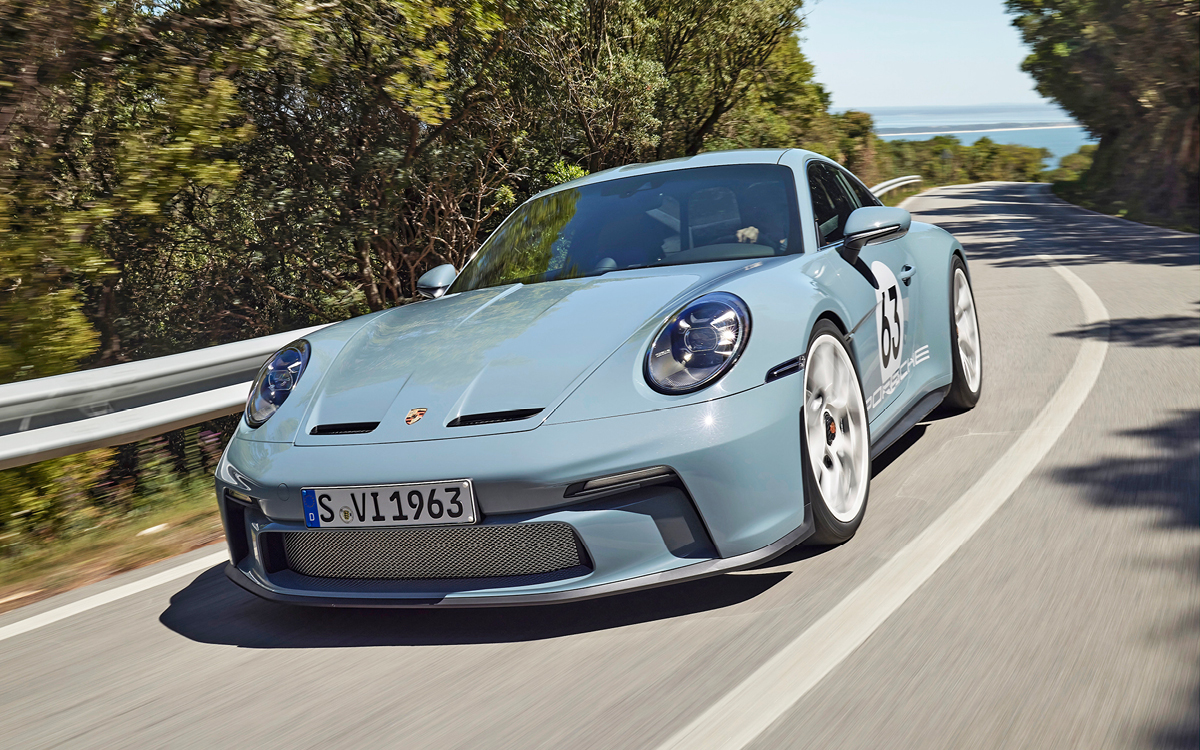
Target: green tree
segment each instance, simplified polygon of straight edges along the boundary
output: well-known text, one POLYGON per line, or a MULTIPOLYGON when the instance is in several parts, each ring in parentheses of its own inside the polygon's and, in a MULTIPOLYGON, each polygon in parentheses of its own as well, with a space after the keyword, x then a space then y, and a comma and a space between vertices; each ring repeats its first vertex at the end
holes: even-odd
POLYGON ((1083 183, 1096 198, 1114 207, 1124 206, 1135 214, 1196 226, 1200 203, 1200 124, 1197 111, 1200 104, 1200 4, 1194 0, 1006 0, 1006 4, 1031 52, 1022 67, 1037 80, 1039 92, 1056 100, 1101 141, 1083 183))
POLYGON ((1075 181, 1088 171, 1092 164, 1094 155, 1098 147, 1095 143, 1082 146, 1077 152, 1062 157, 1057 168, 1047 173, 1047 178, 1053 181, 1075 181))
POLYGON ((661 65, 666 82, 657 109, 660 126, 659 142, 655 155, 659 159, 675 155, 694 155, 705 149, 706 142, 717 130, 723 117, 742 103, 771 67, 776 50, 794 39, 802 24, 799 14, 801 3, 797 0, 735 0, 724 3, 713 3, 706 0, 660 0, 647 6, 656 23, 656 32, 650 41, 652 57, 661 65))

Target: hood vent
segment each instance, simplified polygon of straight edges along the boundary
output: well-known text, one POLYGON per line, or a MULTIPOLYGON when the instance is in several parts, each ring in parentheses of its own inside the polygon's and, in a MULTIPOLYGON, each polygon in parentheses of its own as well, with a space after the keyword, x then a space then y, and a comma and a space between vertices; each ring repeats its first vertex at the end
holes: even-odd
POLYGON ((369 433, 378 427, 379 422, 356 422, 354 423, 337 423, 318 425, 311 429, 310 435, 323 436, 357 434, 362 434, 369 433))
POLYGON ((464 427, 523 420, 541 413, 544 410, 540 409, 522 409, 466 415, 459 416, 448 423, 446 427, 464 427))

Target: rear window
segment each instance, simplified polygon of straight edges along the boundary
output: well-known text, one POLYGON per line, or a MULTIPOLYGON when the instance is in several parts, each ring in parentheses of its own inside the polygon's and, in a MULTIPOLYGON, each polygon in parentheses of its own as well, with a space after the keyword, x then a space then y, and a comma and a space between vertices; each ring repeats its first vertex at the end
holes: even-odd
POLYGON ((613 180, 556 192, 520 206, 489 239, 448 290, 454 292, 517 283, 525 284, 597 275, 625 269, 776 256, 801 252, 793 173, 785 166, 765 164, 704 167, 671 171, 613 180))

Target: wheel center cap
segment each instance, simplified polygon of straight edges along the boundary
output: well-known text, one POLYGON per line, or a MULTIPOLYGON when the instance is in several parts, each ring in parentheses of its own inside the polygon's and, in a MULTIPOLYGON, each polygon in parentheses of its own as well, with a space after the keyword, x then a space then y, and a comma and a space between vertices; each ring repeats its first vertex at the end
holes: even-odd
POLYGON ((837 434, 837 427, 836 422, 828 412, 825 412, 824 419, 827 445, 832 443, 837 434))

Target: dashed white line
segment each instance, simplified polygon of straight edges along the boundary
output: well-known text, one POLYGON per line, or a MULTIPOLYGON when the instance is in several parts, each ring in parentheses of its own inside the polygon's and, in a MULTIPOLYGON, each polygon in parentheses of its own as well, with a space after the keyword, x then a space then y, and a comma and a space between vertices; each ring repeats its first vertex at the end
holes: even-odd
POLYGON ((1107 353, 1109 314, 1099 297, 1084 281, 1048 256, 1038 256, 1053 267, 1080 299, 1086 323, 1100 326, 1106 331, 1103 339, 1085 339, 1070 370, 1037 420, 982 477, 935 521, 826 614, 702 714, 660 746, 660 750, 734 750, 747 746, 869 638, 913 593, 1001 507, 1056 443, 1088 396, 1098 378, 1107 353))

